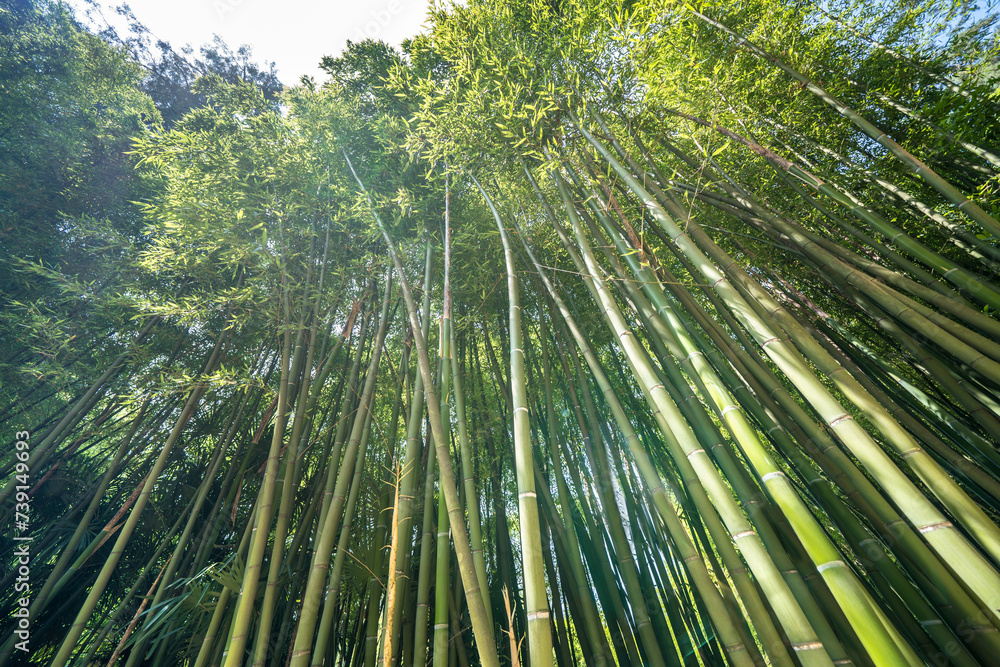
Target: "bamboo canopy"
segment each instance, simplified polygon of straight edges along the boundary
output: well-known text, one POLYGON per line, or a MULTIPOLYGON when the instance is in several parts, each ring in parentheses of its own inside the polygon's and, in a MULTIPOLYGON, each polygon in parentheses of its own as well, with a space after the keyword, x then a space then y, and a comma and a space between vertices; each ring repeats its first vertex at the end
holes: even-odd
POLYGON ((168 127, 152 122, 131 132, 126 155, 146 193, 130 204, 139 223, 81 213, 60 227, 60 254, 0 274, 10 298, 0 305, 0 414, 12 444, 0 458, 0 513, 30 554, 30 592, 19 592, 16 548, 6 548, 0 665, 448 666, 991 665, 1000 653, 1000 140, 997 17, 942 3, 870 8, 861 3, 472 0, 430 9, 427 31, 396 49, 368 40, 323 63, 330 80, 286 89, 278 109, 255 86, 206 76, 198 85, 207 102, 168 127))

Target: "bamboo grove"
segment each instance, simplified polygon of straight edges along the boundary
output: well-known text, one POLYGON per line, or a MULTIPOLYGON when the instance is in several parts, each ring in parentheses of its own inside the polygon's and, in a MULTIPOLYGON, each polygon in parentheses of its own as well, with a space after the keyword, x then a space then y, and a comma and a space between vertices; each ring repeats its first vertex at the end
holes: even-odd
POLYGON ((207 102, 167 128, 148 115, 122 155, 141 187, 138 224, 81 212, 50 228, 60 253, 20 260, 5 216, 2 417, 5 441, 30 430, 27 460, 12 445, 0 456, 4 531, 22 505, 30 506, 30 648, 20 645, 15 547, 4 547, 2 665, 444 666, 989 665, 1000 652, 1000 134, 995 15, 966 5, 748 2, 718 3, 475 0, 431 9, 427 31, 397 50, 369 40, 322 62, 330 80, 288 88, 276 109, 256 87, 205 76, 195 87, 207 102))

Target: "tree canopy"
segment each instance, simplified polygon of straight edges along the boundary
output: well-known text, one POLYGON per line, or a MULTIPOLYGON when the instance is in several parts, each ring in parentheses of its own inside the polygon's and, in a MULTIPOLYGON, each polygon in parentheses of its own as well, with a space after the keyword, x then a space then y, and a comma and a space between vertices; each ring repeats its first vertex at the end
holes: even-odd
POLYGON ((0 286, 0 417, 9 446, 0 457, 0 514, 5 522, 2 665, 556 665, 989 665, 1000 650, 1000 87, 995 8, 930 0, 920 3, 630 0, 478 0, 430 8, 426 32, 396 47, 366 39, 320 61, 329 78, 282 88, 273 71, 221 43, 178 53, 139 28, 130 37, 88 30, 58 3, 26 0, 0 5, 0 286))

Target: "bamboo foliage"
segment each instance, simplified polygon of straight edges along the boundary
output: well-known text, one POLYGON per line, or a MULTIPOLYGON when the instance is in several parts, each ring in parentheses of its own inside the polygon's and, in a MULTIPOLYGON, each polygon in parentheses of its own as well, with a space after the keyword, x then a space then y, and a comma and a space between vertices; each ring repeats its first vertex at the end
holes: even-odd
MULTIPOLYGON (((30 424, 31 454, 0 458, 4 512, 31 497, 32 590, 28 606, 8 594, 4 610, 30 609, 34 664, 67 665, 595 665, 991 665, 1000 647, 1000 358, 997 135, 989 28, 933 3, 876 17, 859 5, 818 6, 759 1, 717 7, 670 2, 475 2, 432 9, 428 32, 397 52, 369 41, 326 63, 331 81, 288 89, 279 114, 249 85, 205 81, 209 105, 135 140, 138 167, 157 193, 144 203, 145 237, 125 249, 131 286, 108 274, 106 293, 73 281, 71 265, 35 270, 22 289, 45 296, 43 309, 4 305, 2 327, 20 312, 31 323, 4 354, 3 369, 19 369, 19 391, 44 347, 43 313, 68 307, 55 288, 81 293, 81 328, 127 312, 106 340, 69 343, 51 359, 78 358, 20 397, 0 389, 5 424, 30 424), (940 42, 920 47, 919 34, 937 25, 940 42)), ((22 664, 13 624, 0 647, 0 664, 22 664)))

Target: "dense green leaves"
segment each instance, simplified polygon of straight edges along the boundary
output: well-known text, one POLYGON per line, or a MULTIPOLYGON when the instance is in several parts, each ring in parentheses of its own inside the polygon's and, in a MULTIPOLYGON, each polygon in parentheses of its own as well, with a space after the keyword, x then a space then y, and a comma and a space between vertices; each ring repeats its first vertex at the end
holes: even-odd
MULTIPOLYGON (((430 10, 427 32, 397 48, 367 40, 321 62, 330 79, 276 91, 273 77, 217 43, 192 64, 165 50, 145 79, 127 52, 80 28, 55 5, 20 3, 2 9, 0 248, 10 260, 2 271, 0 423, 32 433, 28 463, 0 455, 0 516, 13 520, 20 493, 32 499, 31 663, 159 665, 453 664, 668 665, 991 664, 1000 648, 1000 325, 996 318, 1000 253, 990 220, 998 214, 996 30, 991 16, 951 4, 584 2, 477 0, 430 10)), ((19 664, 16 636, 5 628, 0 663, 19 664)), ((6 619, 22 604, 10 591, 0 598, 6 619)))

